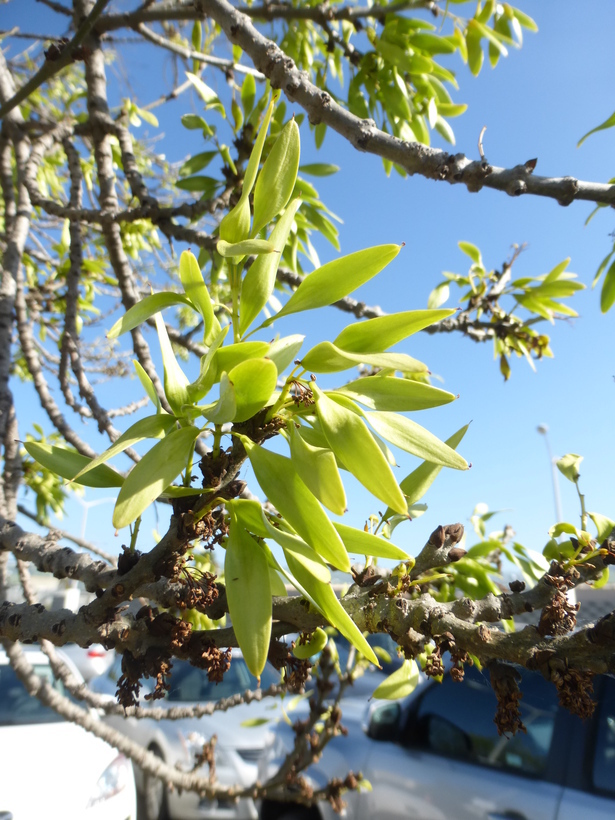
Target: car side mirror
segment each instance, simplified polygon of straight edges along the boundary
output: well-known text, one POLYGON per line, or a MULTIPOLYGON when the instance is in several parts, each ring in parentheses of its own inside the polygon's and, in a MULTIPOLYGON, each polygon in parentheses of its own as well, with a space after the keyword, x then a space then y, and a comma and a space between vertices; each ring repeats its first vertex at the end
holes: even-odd
POLYGON ((374 740, 385 741, 393 741, 397 740, 401 715, 401 707, 398 702, 377 704, 370 713, 367 728, 367 735, 374 740))

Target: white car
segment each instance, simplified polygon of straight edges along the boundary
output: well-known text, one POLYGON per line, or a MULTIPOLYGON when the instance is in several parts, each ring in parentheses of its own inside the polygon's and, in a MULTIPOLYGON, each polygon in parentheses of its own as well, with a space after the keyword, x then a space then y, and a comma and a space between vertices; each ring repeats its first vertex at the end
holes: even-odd
MULTIPOLYGON (((5 820, 35 820, 39 818, 60 817, 64 820, 136 820, 136 795, 132 763, 115 749, 78 726, 66 721, 36 698, 29 695, 15 674, 5 653, 0 649, 0 819, 5 820)), ((23 648, 35 672, 64 694, 62 683, 54 678, 48 659, 40 650, 23 648)), ((63 658, 78 678, 79 674, 67 658, 63 658)))
POLYGON ((115 655, 115 651, 105 649, 101 644, 95 643, 86 648, 80 646, 76 644, 67 644, 61 648, 63 655, 68 656, 77 668, 86 682, 88 682, 93 678, 104 674, 113 662, 115 655))

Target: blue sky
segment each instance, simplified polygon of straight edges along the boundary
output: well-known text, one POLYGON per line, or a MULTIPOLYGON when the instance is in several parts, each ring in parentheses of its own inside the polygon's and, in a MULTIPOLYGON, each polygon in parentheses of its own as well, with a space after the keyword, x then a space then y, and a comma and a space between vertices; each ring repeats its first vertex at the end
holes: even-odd
MULTIPOLYGON (((547 423, 554 454, 575 452, 584 456, 581 481, 588 508, 615 518, 613 495, 615 369, 613 314, 600 315, 598 291, 587 290, 571 300, 580 318, 550 328, 555 359, 539 362, 534 374, 523 360, 513 360, 511 381, 504 383, 489 345, 477 345, 458 336, 414 336, 400 349, 426 362, 445 388, 461 396, 449 406, 413 416, 443 439, 472 419, 472 425, 460 449, 473 466, 469 472, 443 471, 425 499, 430 512, 397 530, 395 541, 415 553, 436 525, 460 521, 466 525, 477 501, 507 511, 493 521, 493 528, 512 525, 521 544, 541 550, 555 516, 550 467, 544 441, 535 428, 547 423)), ((345 221, 340 230, 342 254, 380 243, 406 242, 405 248, 383 274, 360 290, 357 297, 388 311, 422 308, 443 270, 466 272, 469 262, 456 246, 460 239, 479 245, 487 267, 499 267, 510 255, 513 242, 529 245, 515 265, 515 276, 542 274, 570 255, 570 267, 587 285, 612 244, 613 212, 605 208, 587 228, 583 225, 592 205, 577 202, 566 209, 552 201, 532 197, 512 198, 489 189, 470 195, 465 188, 416 178, 385 177, 379 158, 358 153, 331 131, 317 153, 306 125, 302 129, 302 162, 333 162, 342 167, 337 176, 317 181, 322 200, 345 221)), ((615 174, 614 131, 598 133, 577 150, 578 138, 613 113, 615 4, 602 0, 584 6, 574 1, 519 0, 518 5, 538 22, 539 34, 526 33, 523 48, 476 78, 456 61, 460 89, 454 101, 469 103, 467 113, 453 121, 458 149, 475 159, 480 130, 485 124, 484 150, 491 164, 508 167, 538 157, 537 174, 606 181, 615 174)), ((181 113, 200 110, 198 101, 185 96, 165 109, 160 125, 166 136, 162 149, 175 161, 203 148, 178 124, 181 113)), ((125 62, 140 104, 158 96, 149 82, 153 71, 150 50, 132 47, 125 62)), ((110 522, 111 505, 102 504, 89 510, 86 536, 113 552, 125 538, 115 538, 110 522)), ((347 319, 332 307, 309 318, 306 345, 335 337, 347 319)), ((349 523, 361 526, 367 513, 378 509, 378 503, 351 482, 349 523)), ((3 10, 4 28, 16 24, 29 31, 35 26, 24 4, 12 3, 3 10)), ((562 477, 560 483, 565 521, 579 522, 575 488, 562 477)), ((69 526, 78 533, 82 520, 82 508, 71 505, 69 526)), ((44 30, 49 12, 37 3, 37 30, 44 30)), ((417 463, 400 456, 400 481, 417 463)), ((325 243, 317 244, 323 263, 336 253, 325 243)), ((164 532, 168 510, 161 506, 158 528, 164 532)), ((160 68, 168 85, 171 75, 167 61, 160 68)), ((280 332, 299 331, 288 323, 280 332)), ((445 147, 436 134, 433 145, 445 147)))

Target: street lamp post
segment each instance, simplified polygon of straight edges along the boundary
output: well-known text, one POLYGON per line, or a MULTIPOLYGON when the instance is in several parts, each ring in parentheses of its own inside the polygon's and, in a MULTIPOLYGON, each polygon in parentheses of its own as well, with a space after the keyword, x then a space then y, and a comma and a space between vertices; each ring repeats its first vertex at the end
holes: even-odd
POLYGON ((559 489, 558 474, 557 472, 556 461, 553 457, 548 436, 548 427, 546 424, 542 424, 537 427, 537 432, 543 436, 544 436, 552 472, 552 480, 556 518, 556 522, 561 522, 563 519, 559 489))

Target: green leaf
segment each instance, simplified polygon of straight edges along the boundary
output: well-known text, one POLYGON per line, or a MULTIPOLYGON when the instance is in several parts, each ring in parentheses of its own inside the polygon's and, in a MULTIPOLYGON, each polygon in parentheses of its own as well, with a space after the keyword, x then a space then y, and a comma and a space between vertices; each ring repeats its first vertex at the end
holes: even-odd
POLYGON ((314 656, 323 650, 328 641, 328 635, 323 629, 317 628, 306 643, 297 643, 293 649, 293 654, 300 659, 305 659, 314 656))
POLYGON ((336 173, 340 170, 339 166, 331 164, 321 163, 312 163, 310 164, 303 164, 298 167, 300 172, 313 176, 320 177, 324 177, 332 175, 336 173))
POLYGON ((205 103, 207 108, 215 108, 224 117, 226 117, 224 107, 215 91, 208 86, 201 78, 189 72, 186 72, 186 76, 202 99, 205 103))
POLYGON ((175 182, 175 186, 181 190, 192 192, 200 192, 205 197, 211 196, 220 185, 219 181, 215 178, 203 175, 196 175, 194 176, 186 177, 175 182))
POLYGON ((609 577, 609 571, 610 569, 608 565, 602 572, 599 578, 593 584, 593 589, 600 589, 604 587, 608 583, 609 577))
POLYGON ((576 537, 578 533, 577 527, 570 523, 566 522, 560 522, 549 529, 548 533, 551 538, 555 538, 559 537, 562 533, 571 534, 576 537))
POLYGON ((290 571, 328 621, 333 626, 369 660, 374 664, 379 666, 378 660, 372 649, 352 619, 337 598, 330 584, 321 582, 308 572, 301 563, 295 560, 290 553, 287 557, 288 565, 290 571))
POLYGON ((295 120, 291 119, 281 131, 268 156, 258 176, 254 190, 254 217, 252 231, 252 236, 256 236, 262 228, 269 224, 286 206, 294 189, 299 164, 300 148, 299 129, 295 120))
POLYGON ((347 396, 374 410, 402 411, 416 411, 435 407, 450 403, 456 399, 456 395, 427 384, 410 379, 405 379, 389 376, 374 375, 357 379, 336 390, 335 393, 347 396))
POLYGON ((119 493, 115 506, 112 521, 114 527, 121 529, 136 520, 152 502, 156 500, 186 466, 200 431, 194 427, 185 427, 171 432, 144 455, 127 476, 119 493))
POLYGON ((187 296, 197 309, 203 318, 204 328, 203 340, 206 345, 210 345, 220 332, 220 324, 214 313, 213 306, 209 292, 206 286, 196 257, 189 251, 183 251, 180 258, 179 273, 181 282, 187 296))
POLYGON ((270 254, 274 253, 279 254, 280 252, 269 240, 249 239, 234 243, 230 243, 221 239, 217 242, 216 249, 223 258, 240 257, 247 255, 270 254))
POLYGON ((463 253, 470 257, 475 264, 482 266, 482 259, 480 251, 478 247, 471 243, 466 241, 458 241, 458 246, 463 253))
POLYGON ((610 266, 606 274, 603 284, 601 294, 601 310, 604 314, 609 311, 615 302, 615 261, 610 266))
POLYGON ((226 591, 232 625, 247 666, 251 673, 259 679, 266 664, 271 635, 272 615, 271 591, 267 558, 260 544, 236 521, 232 521, 226 545, 225 568, 225 581, 226 591))
POLYGON ((107 333, 107 338, 114 339, 138 326, 165 308, 176 305, 184 305, 194 307, 188 298, 180 294, 168 292, 163 292, 147 296, 132 307, 117 321, 107 333))
POLYGON ((234 389, 236 411, 232 419, 235 423, 246 421, 267 405, 276 387, 277 379, 277 370, 275 365, 271 360, 255 358, 245 361, 239 364, 228 373, 228 377, 234 389))
POLYGON ((589 512, 588 514, 595 526, 597 531, 596 539, 600 545, 610 536, 612 531, 615 526, 615 522, 605 516, 598 513, 589 512))
POLYGON ((397 512, 406 513, 406 501, 396 481, 390 466, 377 443, 362 419, 355 413, 326 396, 315 384, 311 383, 316 403, 317 415, 330 448, 346 467, 374 496, 390 506, 397 512))
POLYGON ((615 126, 615 111, 610 117, 598 126, 592 129, 588 132, 579 140, 577 144, 577 148, 581 146, 586 139, 591 135, 602 130, 608 129, 615 126))
POLYGON ((556 461, 556 465, 560 472, 571 482, 576 483, 580 477, 579 466, 584 457, 577 454, 572 453, 564 456, 556 461))
POLYGON ((367 353, 374 353, 383 352, 400 341, 427 327, 432 325, 454 314, 454 309, 442 310, 418 310, 403 312, 375 318, 362 322, 355 322, 344 329, 332 343, 346 352, 367 353))
POLYGON ((374 691, 372 697, 378 699, 388 699, 392 700, 406 697, 413 692, 419 681, 419 668, 414 659, 406 659, 400 668, 387 677, 374 691))
POLYGON ((147 395, 155 406, 159 413, 161 410, 161 405, 160 400, 153 383, 148 374, 137 360, 133 360, 133 364, 137 375, 147 395))
POLYGON ((246 119, 249 115, 254 107, 254 102, 256 94, 256 84, 254 76, 251 74, 247 74, 244 79, 241 90, 241 99, 246 119))
POLYGON ((334 522, 334 526, 344 543, 348 552, 351 553, 395 560, 400 561, 407 560, 409 557, 406 552, 389 541, 365 531, 352 527, 334 522))
POLYGON ((230 329, 230 325, 225 325, 211 342, 206 355, 201 357, 199 377, 188 386, 188 393, 191 401, 196 402, 205 397, 215 382, 218 377, 218 370, 217 366, 214 362, 217 352, 223 343, 230 329))
POLYGON ((329 305, 347 295, 375 276, 396 257, 402 246, 398 245, 384 245, 365 249, 335 260, 320 267, 305 278, 280 312, 265 324, 269 324, 281 316, 329 305))
POLYGON ((322 504, 336 514, 341 516, 346 510, 346 496, 334 455, 330 450, 313 446, 306 442, 301 434, 301 429, 297 429, 292 421, 288 425, 288 429, 291 457, 299 475, 309 489, 322 504))
POLYGON ((303 343, 305 337, 303 335, 295 334, 278 339, 271 343, 267 356, 276 366, 279 374, 281 375, 289 364, 294 361, 303 343))
POLYGON ((172 430, 177 424, 175 417, 169 414, 158 414, 141 419, 132 425, 106 450, 76 474, 73 480, 77 481, 81 477, 126 449, 148 438, 162 438, 172 430))
POLYGON ((257 480, 269 500, 305 542, 314 548, 321 557, 343 571, 350 572, 350 563, 342 541, 319 503, 299 476, 291 459, 269 451, 242 436, 241 440, 245 447, 257 480))
POLYGON ((436 286, 431 292, 428 298, 428 308, 433 309, 437 308, 448 300, 450 293, 450 286, 446 281, 436 286))
POLYGON ((181 122, 184 127, 189 130, 206 129, 210 129, 205 119, 199 115, 191 114, 186 114, 181 117, 181 122))
POLYGON ((190 403, 190 398, 188 390, 189 380, 179 365, 172 348, 163 319, 160 313, 156 313, 155 319, 162 356, 164 372, 164 385, 165 395, 173 411, 177 416, 181 416, 181 409, 183 405, 190 403))
POLYGON ((294 560, 298 562, 315 578, 324 583, 329 583, 331 579, 331 573, 324 561, 313 548, 308 545, 305 541, 297 536, 276 528, 266 521, 268 532, 268 537, 276 541, 283 549, 286 558, 290 554, 294 560))
POLYGON ((467 461, 454 450, 424 428, 413 421, 396 413, 382 411, 365 413, 365 417, 374 430, 385 439, 401 449, 435 464, 461 470, 468 470, 467 461))
POLYGON ((235 391, 227 373, 223 371, 220 381, 220 395, 219 400, 205 407, 199 407, 200 413, 207 419, 213 423, 219 425, 231 422, 237 411, 235 391))
POLYGON ((271 722, 271 718, 251 718, 241 722, 240 725, 241 727, 250 728, 261 726, 267 724, 271 722))
MULTIPOLYGON (((425 495, 435 480, 442 468, 440 465, 426 461, 413 471, 400 483, 400 487, 406 496, 409 507, 415 504, 425 495)), ((469 425, 465 425, 444 442, 451 448, 455 448, 459 445, 469 428, 469 425)), ((385 514, 385 518, 388 519, 392 516, 393 511, 389 509, 385 514)))
POLYGON ((242 287, 240 305, 240 332, 242 336, 255 318, 266 305, 274 290, 277 272, 280 262, 282 253, 293 225, 296 213, 301 204, 301 199, 295 199, 289 205, 278 221, 269 238, 271 245, 280 251, 276 254, 263 254, 257 257, 247 272, 242 287))
POLYGON ((240 199, 231 211, 221 221, 219 227, 219 235, 220 239, 233 244, 247 239, 250 233, 250 226, 251 218, 249 197, 255 182, 266 136, 274 106, 273 98, 266 111, 247 165, 240 199))
POLYGON ((302 359, 302 364, 309 372, 328 373, 342 371, 362 364, 371 365, 375 367, 408 373, 427 373, 428 369, 425 364, 405 354, 387 353, 372 354, 354 353, 343 351, 328 341, 317 344, 302 359))
POLYGON ((227 507, 240 522, 244 528, 261 538, 269 538, 268 522, 265 516, 260 502, 255 500, 238 498, 229 500, 225 503, 227 507))
MULTIPOLYGON (((26 441, 24 447, 30 456, 46 469, 67 480, 73 480, 79 472, 90 464, 91 459, 78 453, 72 452, 63 448, 42 443, 26 441)), ((98 488, 121 487, 125 479, 117 472, 107 465, 103 464, 95 468, 76 482, 85 486, 98 488)))
POLYGON ((244 361, 255 358, 262 358, 269 355, 269 343, 261 341, 248 341, 220 347, 215 354, 214 360, 219 372, 225 371, 229 372, 236 366, 244 361))

